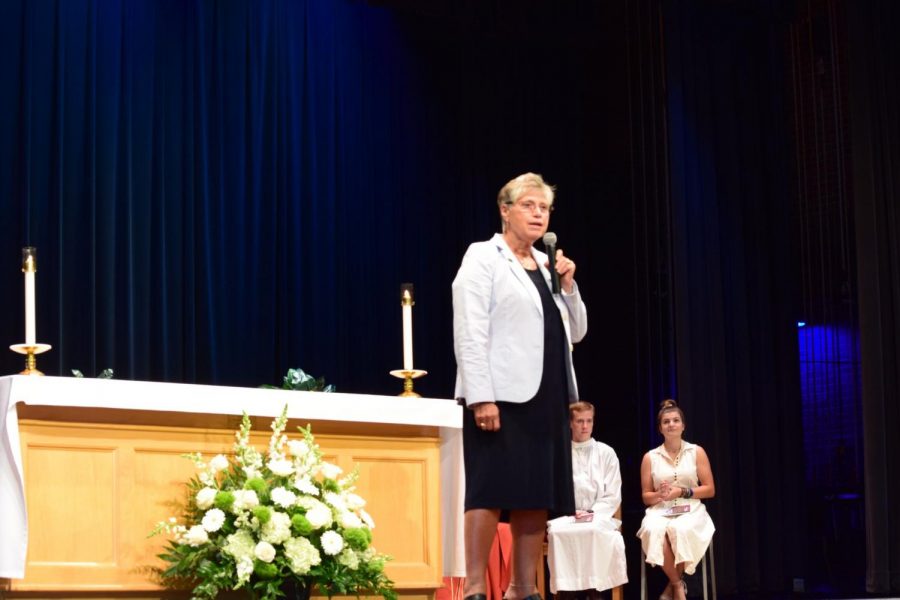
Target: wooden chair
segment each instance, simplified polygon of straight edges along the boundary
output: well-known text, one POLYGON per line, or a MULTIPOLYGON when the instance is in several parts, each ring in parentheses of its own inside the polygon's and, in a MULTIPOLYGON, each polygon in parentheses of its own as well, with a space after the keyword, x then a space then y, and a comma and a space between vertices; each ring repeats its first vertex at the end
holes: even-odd
MULTIPOLYGON (((548 598, 548 589, 545 575, 548 547, 546 537, 543 546, 543 558, 537 570, 537 586, 539 591, 544 599, 548 598)), ((612 589, 612 600, 623 600, 623 586, 619 585, 612 589)), ((613 516, 621 521, 621 507, 620 505, 613 516)))

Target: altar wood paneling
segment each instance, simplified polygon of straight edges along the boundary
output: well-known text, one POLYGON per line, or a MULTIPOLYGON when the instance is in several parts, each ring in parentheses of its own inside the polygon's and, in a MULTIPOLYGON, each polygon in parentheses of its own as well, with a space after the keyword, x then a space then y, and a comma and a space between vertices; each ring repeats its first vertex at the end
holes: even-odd
MULTIPOLYGON (((12 580, 12 590, 136 590, 156 589, 146 570, 159 562, 155 557, 165 543, 164 537, 146 538, 156 523, 178 513, 176 500, 184 498, 184 484, 195 472, 194 465, 181 455, 198 451, 208 458, 219 452, 229 452, 234 442, 234 431, 171 427, 68 423, 22 420, 20 430, 29 524, 29 546, 25 580, 12 580)), ((439 493, 439 442, 438 438, 332 435, 315 436, 326 458, 348 471, 359 468, 358 493, 368 501, 366 508, 376 521, 373 542, 377 549, 394 557, 387 570, 399 590, 421 591, 440 586, 439 493)), ((253 435, 254 445, 263 450, 268 443, 268 430, 253 435)))

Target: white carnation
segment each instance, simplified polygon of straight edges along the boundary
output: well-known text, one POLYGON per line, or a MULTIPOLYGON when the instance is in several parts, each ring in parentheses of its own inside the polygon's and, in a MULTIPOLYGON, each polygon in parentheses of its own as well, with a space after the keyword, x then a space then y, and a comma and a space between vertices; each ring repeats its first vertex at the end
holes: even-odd
POLYGON ((196 505, 202 510, 209 508, 213 505, 218 490, 211 487, 205 487, 200 489, 196 495, 196 505))
POLYGON ((208 542, 209 538, 206 530, 200 525, 194 525, 182 536, 182 543, 185 543, 192 547, 196 547, 208 542))
POLYGON ((358 528, 363 526, 362 520, 354 513, 347 511, 343 511, 339 513, 338 519, 341 526, 346 529, 349 528, 358 528))
POLYGON ((312 567, 321 563, 321 557, 319 552, 309 540, 305 538, 290 538, 284 542, 284 551, 285 555, 289 561, 292 572, 298 575, 305 575, 312 567))
POLYGON ((290 518, 287 514, 279 512, 273 512, 270 518, 261 528, 260 536, 262 540, 266 541, 273 544, 279 544, 290 538, 291 526, 291 522, 290 518))
POLYGON ((273 561, 276 555, 276 551, 272 544, 265 541, 261 541, 255 546, 254 553, 255 557, 264 562, 269 563, 273 561))
POLYGON ((321 503, 317 503, 319 504, 308 510, 306 514, 307 519, 313 528, 318 529, 325 527, 329 527, 333 521, 332 511, 328 507, 321 503))
POLYGON ((321 542, 322 548, 325 554, 334 556, 341 552, 344 546, 343 538, 337 532, 329 530, 324 533, 321 538, 321 542))
POLYGON ((233 492, 234 500, 232 507, 233 512, 237 512, 243 510, 248 510, 254 508, 259 505, 259 500, 255 490, 236 490, 233 492))
POLYGON ((208 532, 214 532, 219 530, 225 522, 225 513, 221 510, 217 508, 209 509, 202 519, 201 524, 203 528, 208 532))
POLYGON ((217 454, 210 462, 210 467, 213 472, 217 473, 228 468, 229 464, 228 458, 221 454, 217 454))
POLYGON ((296 503, 297 497, 295 493, 282 487, 277 487, 271 491, 271 499, 275 504, 284 508, 288 508, 296 503))
POLYGON ((275 458, 270 460, 267 464, 270 471, 277 476, 285 477, 293 474, 294 470, 292 462, 284 458, 275 458))

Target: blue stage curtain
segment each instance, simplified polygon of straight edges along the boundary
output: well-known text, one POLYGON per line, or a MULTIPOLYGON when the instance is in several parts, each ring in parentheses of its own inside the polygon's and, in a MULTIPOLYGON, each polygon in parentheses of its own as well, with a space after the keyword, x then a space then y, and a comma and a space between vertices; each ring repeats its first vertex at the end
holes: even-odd
MULTIPOLYGON (((627 189, 627 95, 621 4, 548 7, 536 2, 504 8, 491 4, 425 9, 399 2, 272 0, 13 0, 0 4, 0 279, 3 291, 0 339, 22 342, 20 246, 38 247, 38 339, 55 347, 38 361, 45 373, 68 375, 76 367, 90 377, 109 366, 122 378, 248 385, 278 382, 288 367, 301 367, 346 391, 398 393, 401 385, 386 372, 402 365, 399 285, 407 280, 416 284, 415 364, 430 371, 416 388, 437 398, 451 396, 455 371, 452 348, 450 284, 467 245, 499 230, 495 194, 507 179, 532 169, 560 187, 553 222, 563 249, 579 263, 579 281, 600 326, 575 357, 586 365, 582 388, 626 398, 630 376, 610 382, 591 364, 609 364, 609 372, 632 373, 631 262, 608 259, 631 252, 632 217, 627 189)), ((2 351, 0 365, 5 374, 22 369, 19 357, 2 351)))
MULTIPOLYGON (((346 351, 361 337, 382 341, 387 354, 375 360, 388 383, 387 368, 400 366, 399 283, 424 276, 414 249, 426 236, 417 226, 426 220, 429 206, 415 194, 430 170, 414 166, 414 158, 429 147, 421 126, 424 112, 408 52, 389 10, 355 2, 185 2, 181 0, 61 1, 3 2, 2 36, 2 185, 4 289, 11 291, 2 339, 21 340, 21 278, 15 261, 22 244, 38 246, 38 338, 55 346, 38 364, 53 375, 79 368, 90 376, 109 366, 127 378, 250 384, 276 381, 292 365, 353 386, 367 359, 346 351)), ((4 355, 6 373, 18 368, 19 360, 4 355)))

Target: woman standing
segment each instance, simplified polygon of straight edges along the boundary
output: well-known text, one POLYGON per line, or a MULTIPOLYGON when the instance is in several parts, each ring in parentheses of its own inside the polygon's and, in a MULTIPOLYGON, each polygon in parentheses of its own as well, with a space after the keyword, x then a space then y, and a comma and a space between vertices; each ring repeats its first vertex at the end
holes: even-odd
POLYGON ((642 500, 648 506, 638 534, 648 564, 662 567, 670 583, 660 596, 661 600, 686 600, 686 587, 682 578, 683 573, 693 574, 697 564, 703 557, 715 531, 715 527, 701 499, 715 497, 715 486, 709 459, 702 447, 683 440, 685 425, 683 412, 674 400, 668 399, 662 402, 657 418, 658 428, 664 439, 663 445, 644 454, 641 467, 642 500))
POLYGON ((453 284, 454 346, 458 370, 455 396, 469 409, 464 416, 463 438, 466 485, 464 520, 467 576, 464 594, 468 600, 485 599, 484 571, 501 511, 508 511, 513 542, 513 575, 506 597, 510 600, 537 597, 535 575, 541 555, 548 512, 564 514, 574 513, 568 404, 579 399, 571 355, 572 344, 581 340, 587 329, 586 310, 574 281, 575 263, 556 250, 556 267, 562 293, 551 294, 548 256, 532 247, 547 231, 555 191, 537 174, 527 173, 510 181, 501 189, 497 200, 503 232, 469 247, 453 284))

